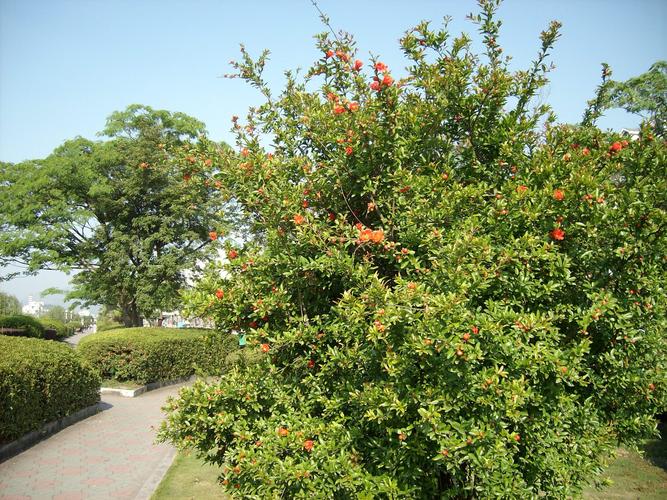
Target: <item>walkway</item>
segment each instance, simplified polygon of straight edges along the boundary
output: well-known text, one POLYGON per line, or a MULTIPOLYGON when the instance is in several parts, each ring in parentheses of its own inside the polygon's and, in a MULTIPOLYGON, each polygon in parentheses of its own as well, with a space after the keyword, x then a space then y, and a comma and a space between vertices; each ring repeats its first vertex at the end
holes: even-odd
POLYGON ((96 333, 96 331, 92 329, 87 329, 82 332, 78 333, 75 334, 63 340, 67 343, 73 346, 77 345, 81 339, 89 335, 96 333))
POLYGON ((174 447, 164 444, 154 445, 155 429, 163 418, 161 408, 168 396, 175 395, 183 384, 151 391, 135 399, 105 394, 102 398, 104 411, 67 428, 18 455, 0 464, 0 500, 27 499, 37 500, 48 499, 68 500, 83 499, 145 499, 150 497, 170 465, 175 454, 174 447))

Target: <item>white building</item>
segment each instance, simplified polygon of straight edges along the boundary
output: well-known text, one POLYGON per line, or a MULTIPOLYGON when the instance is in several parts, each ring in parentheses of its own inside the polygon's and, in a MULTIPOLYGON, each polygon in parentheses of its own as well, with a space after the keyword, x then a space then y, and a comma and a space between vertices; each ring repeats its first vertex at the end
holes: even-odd
POLYGON ((43 312, 44 312, 44 302, 34 301, 32 296, 28 296, 28 304, 22 306, 22 310, 23 314, 34 316, 37 316, 43 312))

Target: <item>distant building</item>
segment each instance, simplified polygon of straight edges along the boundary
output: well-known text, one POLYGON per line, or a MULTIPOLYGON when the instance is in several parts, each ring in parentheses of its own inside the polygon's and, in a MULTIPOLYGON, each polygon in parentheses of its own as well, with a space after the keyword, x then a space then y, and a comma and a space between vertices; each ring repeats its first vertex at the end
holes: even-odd
POLYGON ((28 304, 22 306, 22 310, 23 314, 34 316, 37 316, 44 312, 45 308, 44 302, 34 301, 32 296, 28 296, 28 304))
POLYGON ((638 140, 640 137, 640 130, 636 129, 625 129, 625 128, 621 130, 621 134, 627 136, 632 140, 638 140))

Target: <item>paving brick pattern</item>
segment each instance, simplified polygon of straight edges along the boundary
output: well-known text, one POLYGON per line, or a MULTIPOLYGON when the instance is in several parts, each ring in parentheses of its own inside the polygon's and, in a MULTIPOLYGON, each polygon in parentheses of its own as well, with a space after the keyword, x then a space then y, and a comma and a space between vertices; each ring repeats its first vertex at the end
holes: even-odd
POLYGON ((51 499, 58 500, 93 499, 136 499, 149 497, 174 457, 175 451, 171 446, 165 444, 155 445, 156 429, 163 418, 161 408, 169 395, 176 395, 183 383, 149 392, 137 398, 125 398, 114 395, 103 395, 102 400, 105 407, 104 411, 68 427, 20 454, 0 464, 0 500, 20 499, 33 500, 51 499))

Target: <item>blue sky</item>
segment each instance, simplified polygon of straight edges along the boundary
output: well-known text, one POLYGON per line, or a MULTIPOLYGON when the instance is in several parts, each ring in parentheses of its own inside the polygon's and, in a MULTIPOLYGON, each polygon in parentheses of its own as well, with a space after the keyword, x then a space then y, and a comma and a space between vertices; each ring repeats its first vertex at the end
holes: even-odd
MULTIPOLYGON (((0 160, 13 162, 45 156, 66 139, 79 135, 92 138, 103 128, 107 115, 134 102, 187 113, 205 122, 212 139, 233 141, 229 129, 231 115, 244 116, 248 107, 261 102, 258 93, 239 81, 220 77, 230 71, 229 61, 238 57, 239 43, 244 43, 253 56, 268 47, 272 53, 266 76, 276 90, 281 89, 283 70, 308 66, 319 57, 312 35, 325 30, 310 0, 256 1, 194 0, 0 0, 0 160)), ((498 13, 503 22, 499 41, 507 54, 513 55, 513 68, 526 68, 539 47, 538 35, 553 18, 563 23, 562 36, 551 56, 557 67, 540 99, 552 105, 562 122, 577 122, 599 82, 601 61, 611 64, 615 79, 623 80, 646 71, 654 61, 667 58, 667 3, 663 0, 505 0, 498 13)), ((361 59, 367 59, 369 52, 380 56, 400 77, 404 62, 397 43, 403 32, 426 18, 438 26, 445 15, 452 16, 451 32, 474 32, 475 28, 464 16, 477 9, 475 1, 395 0, 373 1, 319 0, 320 8, 328 14, 334 27, 355 34, 361 59)), ((22 300, 49 286, 65 286, 66 279, 57 273, 46 273, 37 278, 23 278, 0 284, 0 289, 16 294, 22 300)), ((614 110, 598 123, 605 129, 637 126, 638 117, 614 110)))

